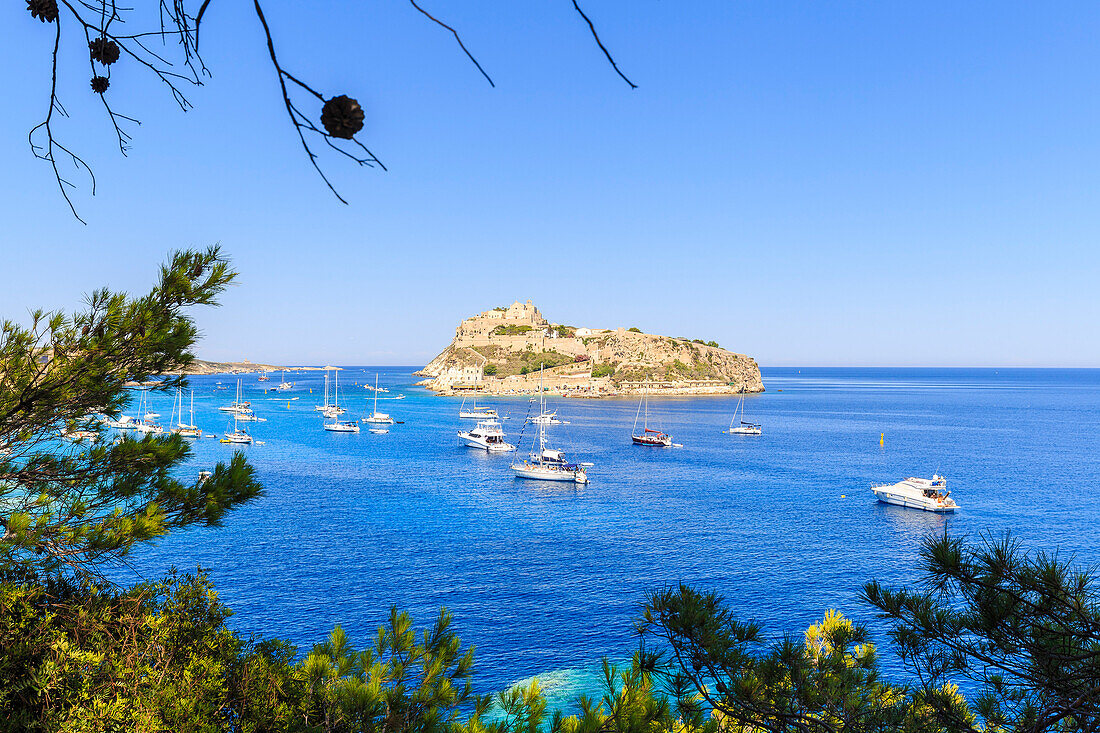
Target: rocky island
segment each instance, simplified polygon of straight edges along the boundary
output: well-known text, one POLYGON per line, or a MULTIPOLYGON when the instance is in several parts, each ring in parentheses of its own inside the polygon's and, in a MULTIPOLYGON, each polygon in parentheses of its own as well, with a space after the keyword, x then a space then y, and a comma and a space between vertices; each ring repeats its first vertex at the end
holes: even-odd
POLYGON ((543 368, 545 389, 566 396, 599 397, 645 393, 685 395, 724 394, 765 391, 758 366, 753 358, 726 350, 714 342, 648 334, 636 328, 603 329, 578 327, 548 322, 531 302, 516 302, 508 307, 497 307, 461 321, 452 343, 417 374, 428 378, 419 383, 441 394, 484 393, 501 395, 538 393, 540 364, 543 368))

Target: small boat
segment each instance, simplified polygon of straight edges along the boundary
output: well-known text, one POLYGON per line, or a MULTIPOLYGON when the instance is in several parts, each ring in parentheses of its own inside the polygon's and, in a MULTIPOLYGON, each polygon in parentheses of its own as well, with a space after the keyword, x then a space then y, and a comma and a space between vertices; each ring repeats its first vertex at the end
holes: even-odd
POLYGON ((103 422, 107 427, 119 430, 134 430, 137 426, 137 422, 131 417, 121 414, 117 420, 113 419, 108 416, 104 416, 103 422))
POLYGON ((762 425, 755 423, 744 421, 744 407, 745 389, 743 384, 738 403, 733 416, 728 433, 732 435, 762 435, 762 425))
POLYGON ((144 416, 144 420, 153 420, 157 419, 161 417, 161 413, 151 412, 147 412, 144 416))
POLYGON ((80 430, 70 431, 66 430, 62 432, 62 437, 73 442, 94 442, 98 441, 99 436, 96 432, 84 430, 80 430))
POLYGON ((872 491, 880 502, 904 507, 921 509, 938 513, 953 513, 959 507, 950 496, 950 492, 946 490, 946 478, 934 474, 932 479, 911 477, 894 484, 872 486, 872 491))
POLYGON ((378 376, 376 373, 376 383, 374 393, 374 409, 371 415, 363 420, 365 422, 375 424, 395 424, 395 420, 388 414, 379 412, 377 408, 378 394, 378 376))
POLYGON ((388 434, 389 430, 385 428, 374 427, 369 429, 369 432, 373 434, 388 434))
MULTIPOLYGON (((220 440, 221 443, 237 444, 252 444, 254 440, 247 430, 238 425, 241 414, 237 411, 233 411, 233 430, 229 431, 227 425, 227 430, 220 440)), ((238 380, 237 389, 237 401, 233 404, 239 404, 241 400, 241 380, 238 380)), ((251 409, 247 412, 251 413, 251 409)))
POLYGON ((173 413, 170 423, 171 427, 170 432, 186 438, 201 438, 203 435, 202 431, 194 424, 194 390, 191 391, 190 418, 190 423, 182 423, 182 388, 179 388, 173 406, 173 413))
POLYGON ((139 407, 139 413, 143 415, 142 420, 136 422, 133 429, 144 434, 148 434, 159 435, 164 433, 164 429, 159 424, 155 423, 149 416, 157 413, 148 412, 147 399, 147 392, 143 390, 141 395, 139 407))
POLYGON ((472 430, 458 432, 458 437, 463 444, 470 447, 479 448, 492 452, 509 452, 515 450, 515 446, 506 442, 504 438, 504 434, 500 423, 495 420, 479 421, 472 430))
POLYGON ((217 409, 224 412, 241 413, 250 411, 251 403, 247 401, 236 401, 228 405, 222 406, 217 409))
POLYGON ((360 428, 357 422, 353 421, 338 421, 337 416, 343 412, 338 406, 338 377, 334 383, 334 403, 327 408, 322 414, 326 417, 334 418, 332 423, 323 423, 323 427, 326 431, 339 432, 360 433, 360 428))
POLYGON ((632 431, 632 444, 637 445, 659 447, 671 447, 673 443, 671 436, 659 430, 648 428, 648 395, 644 392, 639 404, 638 413, 632 431), (639 434, 637 430, 637 424, 644 407, 643 431, 639 434))
POLYGON ((269 381, 269 377, 266 371, 261 371, 258 378, 258 381, 269 381))
MULTIPOLYGON (((549 481, 570 482, 581 484, 588 484, 587 469, 592 463, 569 463, 561 450, 547 447, 546 428, 551 422, 535 418, 528 421, 537 425, 538 433, 537 444, 538 450, 529 454, 528 458, 519 463, 514 460, 510 466, 517 478, 522 478, 549 481)), ((546 418, 545 404, 541 402, 540 418, 546 418)), ((540 367, 540 396, 542 393, 542 376, 540 367)))
POLYGON ((490 420, 500 417, 495 409, 487 408, 478 408, 476 391, 473 395, 473 402, 472 407, 468 410, 464 409, 466 400, 465 395, 460 406, 459 419, 490 420))
POLYGON ((284 369, 282 376, 282 379, 280 383, 276 385, 273 389, 275 391, 286 391, 291 389, 294 387, 294 383, 286 382, 285 377, 286 373, 284 369))
POLYGON ((331 423, 324 423, 323 426, 325 430, 335 432, 343 432, 360 433, 360 428, 356 422, 350 421, 337 421, 335 420, 331 423))

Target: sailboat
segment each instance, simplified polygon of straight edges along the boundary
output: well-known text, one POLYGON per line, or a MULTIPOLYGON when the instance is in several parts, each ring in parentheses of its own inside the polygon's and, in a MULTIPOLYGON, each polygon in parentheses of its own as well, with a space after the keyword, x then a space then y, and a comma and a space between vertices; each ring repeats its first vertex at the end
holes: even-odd
MULTIPOLYGON (((239 426, 238 421, 241 414, 237 411, 233 411, 233 430, 225 432, 220 440, 221 443, 244 444, 252 444, 254 440, 247 430, 239 426)), ((234 404, 241 404, 241 380, 238 378, 236 401, 234 404)), ((251 414, 251 409, 247 411, 251 414)))
POLYGON ((377 408, 378 394, 378 376, 376 373, 376 381, 374 393, 374 409, 371 415, 363 420, 366 422, 376 424, 394 424, 395 420, 388 414, 379 412, 377 408))
POLYGON ((738 403, 733 416, 728 433, 732 435, 762 435, 762 425, 755 423, 744 421, 744 404, 745 390, 743 384, 738 403), (740 419, 738 422, 738 416, 740 412, 740 419))
POLYGON ((660 447, 672 447, 672 437, 664 432, 648 427, 648 394, 644 392, 639 404, 638 412, 632 432, 632 443, 638 445, 660 447), (643 431, 639 434, 637 430, 637 424, 643 412, 644 407, 643 431))
POLYGON ((465 395, 460 406, 459 419, 492 420, 498 418, 499 416, 496 410, 491 408, 478 408, 477 403, 477 392, 473 393, 473 406, 468 410, 464 409, 466 399, 465 395))
POLYGON ((325 378, 324 405, 315 405, 315 410, 322 412, 324 417, 335 417, 346 412, 345 408, 341 408, 337 405, 330 404, 329 399, 329 380, 327 372, 325 378))
MULTIPOLYGON (((518 478, 554 481, 567 481, 586 485, 589 481, 586 472, 591 463, 569 463, 561 450, 549 447, 546 438, 546 428, 549 423, 544 420, 533 419, 528 421, 536 424, 538 429, 537 452, 533 452, 521 463, 513 461, 510 467, 518 478)), ((542 376, 540 367, 540 394, 542 391, 542 376)), ((539 417, 546 417, 544 405, 539 417)))
POLYGON ((182 420, 182 388, 177 388, 176 400, 173 404, 173 415, 171 432, 186 438, 201 438, 203 434, 201 430, 194 423, 194 391, 191 389, 190 416, 190 423, 184 423, 182 420))
POLYGON ((360 428, 357 422, 351 421, 341 421, 337 419, 338 415, 342 412, 338 405, 338 371, 334 380, 334 403, 330 406, 330 410, 326 410, 322 413, 327 417, 333 418, 333 423, 323 423, 324 430, 335 432, 349 432, 360 433, 360 428))
POLYGON ((545 400, 545 391, 543 387, 543 379, 544 365, 540 364, 540 377, 539 398, 540 410, 539 415, 530 420, 536 424, 545 425, 560 425, 565 423, 557 418, 556 411, 548 411, 545 400))
POLYGON ((147 396, 147 390, 142 387, 141 396, 139 399, 139 413, 143 418, 135 424, 134 429, 141 433, 158 435, 164 432, 163 428, 158 424, 152 421, 154 419, 149 416, 157 414, 149 412, 147 396))
POLYGON ((262 370, 259 375, 258 380, 259 381, 268 381, 269 377, 266 371, 267 370, 262 370))

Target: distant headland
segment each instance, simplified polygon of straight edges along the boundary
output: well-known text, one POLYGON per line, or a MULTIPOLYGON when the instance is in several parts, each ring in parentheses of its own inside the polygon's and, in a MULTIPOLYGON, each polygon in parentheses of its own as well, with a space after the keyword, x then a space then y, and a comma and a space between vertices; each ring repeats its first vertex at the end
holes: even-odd
MULTIPOLYGON (((237 374, 244 374, 260 372, 278 372, 285 371, 289 372, 316 371, 326 369, 334 369, 337 367, 298 366, 284 366, 251 362, 247 360, 239 362, 218 362, 195 359, 189 367, 181 371, 185 375, 237 374)), ((169 373, 178 373, 175 369, 169 373)))
POLYGON ((753 358, 723 349, 713 341, 646 334, 636 328, 598 329, 550 323, 531 302, 516 302, 508 307, 499 307, 462 320, 450 345, 416 374, 429 378, 419 383, 440 394, 483 393, 499 395, 538 393, 540 364, 544 367, 544 388, 555 393, 578 397, 601 397, 638 394, 712 395, 765 391, 758 365, 753 358))

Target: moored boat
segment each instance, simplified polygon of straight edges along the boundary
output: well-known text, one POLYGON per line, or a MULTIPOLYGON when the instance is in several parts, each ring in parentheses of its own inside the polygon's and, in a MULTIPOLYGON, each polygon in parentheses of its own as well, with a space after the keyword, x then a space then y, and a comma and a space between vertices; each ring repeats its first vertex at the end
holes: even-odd
POLYGON ((872 491, 880 502, 905 507, 940 513, 952 513, 959 508, 946 488, 946 478, 934 474, 932 479, 911 477, 897 483, 872 486, 872 491))
POLYGON ((515 450, 515 446, 505 441, 501 424, 495 420, 484 420, 477 423, 475 427, 467 431, 458 431, 458 436, 463 445, 486 450, 490 452, 509 452, 515 450))

